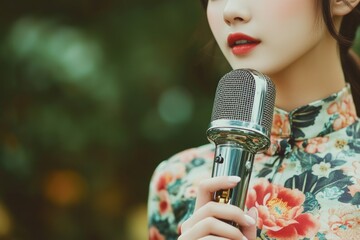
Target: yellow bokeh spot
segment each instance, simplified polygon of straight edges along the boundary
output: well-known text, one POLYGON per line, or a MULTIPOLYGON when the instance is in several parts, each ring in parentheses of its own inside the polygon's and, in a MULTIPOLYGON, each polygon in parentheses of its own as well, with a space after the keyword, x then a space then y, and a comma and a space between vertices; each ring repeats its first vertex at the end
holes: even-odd
POLYGON ((78 173, 72 170, 58 170, 49 174, 48 178, 46 178, 44 186, 44 190, 46 198, 56 205, 64 207, 75 205, 81 201, 85 193, 86 185, 85 181, 82 176, 78 173))

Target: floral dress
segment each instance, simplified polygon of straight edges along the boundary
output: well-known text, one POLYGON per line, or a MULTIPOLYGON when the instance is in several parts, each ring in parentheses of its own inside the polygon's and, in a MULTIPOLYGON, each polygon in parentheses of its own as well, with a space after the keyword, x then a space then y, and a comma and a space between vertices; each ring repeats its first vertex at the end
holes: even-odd
MULTIPOLYGON (((256 155, 246 203, 247 208, 256 207, 258 211, 257 234, 258 239, 269 239, 290 240, 294 239, 337 240, 351 240, 360 239, 360 127, 349 86, 340 91, 326 98, 288 112, 275 108, 271 138, 271 145, 267 152, 256 155)), ((177 154, 160 164, 153 175, 150 185, 148 208, 149 232, 149 240, 177 239, 180 234, 180 225, 193 213, 197 191, 197 186, 202 179, 211 177, 214 154, 214 146, 210 144, 204 146, 187 150, 177 154)))

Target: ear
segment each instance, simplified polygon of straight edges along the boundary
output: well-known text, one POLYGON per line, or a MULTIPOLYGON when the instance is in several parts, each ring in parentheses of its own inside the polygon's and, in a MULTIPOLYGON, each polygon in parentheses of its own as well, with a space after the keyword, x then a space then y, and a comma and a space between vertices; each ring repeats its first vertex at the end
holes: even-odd
POLYGON ((359 4, 360 0, 331 0, 332 4, 331 9, 333 16, 344 16, 351 12, 355 7, 359 4))

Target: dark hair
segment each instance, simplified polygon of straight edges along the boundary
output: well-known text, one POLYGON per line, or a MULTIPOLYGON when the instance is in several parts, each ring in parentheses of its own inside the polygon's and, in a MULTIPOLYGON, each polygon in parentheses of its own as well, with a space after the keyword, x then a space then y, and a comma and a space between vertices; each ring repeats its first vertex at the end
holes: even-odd
MULTIPOLYGON (((322 17, 330 33, 338 42, 340 50, 340 55, 342 66, 345 76, 346 81, 350 83, 353 94, 354 101, 357 109, 357 113, 360 113, 360 68, 358 60, 354 59, 354 56, 349 53, 350 48, 355 37, 356 31, 360 24, 360 4, 350 13, 343 18, 339 32, 337 32, 332 19, 330 4, 330 0, 319 0, 318 2, 322 8, 322 17)), ((208 7, 207 6, 208 0, 200 0, 204 8, 208 7)), ((347 0, 342 0, 350 7, 351 7, 347 0)))
MULTIPOLYGON (((351 55, 349 51, 356 34, 356 32, 360 24, 360 4, 354 9, 348 15, 344 16, 339 32, 336 31, 332 18, 330 4, 330 0, 321 0, 322 7, 323 11, 322 10, 323 19, 330 33, 338 42, 340 50, 340 57, 346 80, 350 83, 353 94, 353 96, 357 111, 357 113, 360 113, 360 72, 360 67, 357 60, 353 58, 359 56, 351 55)), ((350 7, 351 7, 347 0, 342 0, 350 7)))

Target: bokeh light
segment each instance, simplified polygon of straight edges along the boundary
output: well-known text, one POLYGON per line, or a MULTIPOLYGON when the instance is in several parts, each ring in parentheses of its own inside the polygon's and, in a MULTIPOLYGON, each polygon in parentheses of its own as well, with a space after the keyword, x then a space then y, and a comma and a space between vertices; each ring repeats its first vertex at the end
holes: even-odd
MULTIPOLYGON (((211 35, 200 1, 185 0, 179 1, 47 1, 43 0, 29 1, 5 1, 0 9, 0 140, 0 239, 50 240, 116 240, 144 240, 147 234, 146 207, 149 180, 155 168, 161 161, 182 150, 207 143, 205 132, 208 126, 217 80, 230 68, 214 44, 209 44, 211 35)), ((360 36, 358 31, 355 51, 360 54, 360 36)), ((156 236, 154 228, 151 233, 156 236)))
POLYGON ((171 124, 180 124, 188 122, 191 119, 193 110, 193 102, 192 98, 188 92, 184 89, 180 87, 177 87, 166 90, 161 96, 159 102, 158 109, 161 117, 166 123, 171 124))
POLYGON ((209 49, 205 49, 210 33, 199 2, 189 0, 151 3, 142 1, 121 2, 61 1, 50 2, 38 0, 29 4, 25 1, 16 6, 9 2, 1 9, 0 30, 0 97, 1 101, 0 134, 0 235, 0 239, 50 239, 55 240, 110 239, 138 240, 147 238, 146 206, 149 180, 155 168, 160 161, 185 148, 207 142, 204 132, 208 123, 218 68, 207 69, 214 61, 203 57, 214 53, 209 49), (184 130, 190 131, 186 136, 184 130))

